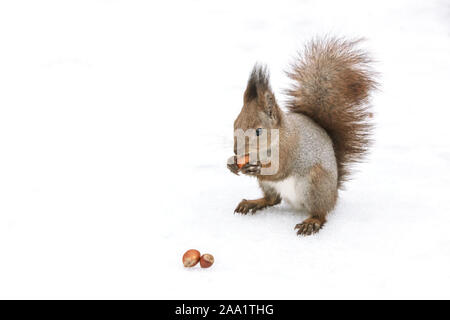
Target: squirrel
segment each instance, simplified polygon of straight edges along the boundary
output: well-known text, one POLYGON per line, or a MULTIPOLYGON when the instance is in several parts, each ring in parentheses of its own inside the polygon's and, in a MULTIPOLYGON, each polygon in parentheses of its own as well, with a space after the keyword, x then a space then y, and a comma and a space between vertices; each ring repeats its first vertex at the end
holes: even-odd
POLYGON ((235 213, 245 214, 279 204, 283 199, 296 210, 307 212, 310 217, 295 226, 298 235, 311 235, 317 233, 325 224, 327 215, 334 209, 338 196, 338 191, 349 178, 352 164, 363 160, 372 142, 371 135, 373 127, 369 102, 371 94, 378 85, 375 79, 376 75, 371 66, 372 60, 368 54, 357 47, 363 39, 349 40, 342 38, 327 37, 310 40, 286 73, 293 83, 286 91, 287 97, 287 111, 283 111, 278 104, 271 88, 267 67, 256 63, 249 77, 243 100, 243 106, 234 123, 234 156, 228 159, 227 168, 236 175, 243 174, 256 177, 263 194, 262 198, 254 200, 243 199, 235 209, 235 213), (239 158, 257 152, 260 144, 252 145, 246 139, 244 149, 237 145, 236 130, 240 129, 258 136, 262 130, 278 130, 278 141, 268 147, 268 155, 275 146, 278 150, 278 169, 270 174, 262 174, 264 166, 260 160, 239 164, 239 158))

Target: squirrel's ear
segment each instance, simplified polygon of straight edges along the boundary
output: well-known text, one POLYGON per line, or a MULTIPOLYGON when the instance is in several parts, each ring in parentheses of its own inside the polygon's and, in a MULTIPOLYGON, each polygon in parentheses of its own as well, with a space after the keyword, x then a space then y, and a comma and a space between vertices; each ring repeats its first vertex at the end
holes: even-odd
POLYGON ((266 66, 256 64, 253 69, 250 75, 245 93, 244 94, 244 103, 248 103, 251 101, 255 100, 260 108, 271 118, 277 121, 279 117, 279 113, 277 105, 274 94, 272 92, 270 85, 269 73, 266 66))
POLYGON ((274 94, 271 91, 267 90, 260 95, 259 99, 261 104, 262 105, 264 110, 268 116, 275 119, 277 115, 276 112, 276 102, 274 94))

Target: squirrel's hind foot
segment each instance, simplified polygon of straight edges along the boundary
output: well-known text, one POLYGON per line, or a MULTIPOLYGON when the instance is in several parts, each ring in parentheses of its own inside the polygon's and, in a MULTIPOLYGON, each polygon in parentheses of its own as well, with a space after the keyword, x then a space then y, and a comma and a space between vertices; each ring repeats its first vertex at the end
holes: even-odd
POLYGON ((311 217, 298 224, 294 227, 296 231, 298 228, 297 235, 304 236, 312 235, 313 234, 318 233, 321 228, 322 228, 326 221, 324 218, 316 217, 311 217))

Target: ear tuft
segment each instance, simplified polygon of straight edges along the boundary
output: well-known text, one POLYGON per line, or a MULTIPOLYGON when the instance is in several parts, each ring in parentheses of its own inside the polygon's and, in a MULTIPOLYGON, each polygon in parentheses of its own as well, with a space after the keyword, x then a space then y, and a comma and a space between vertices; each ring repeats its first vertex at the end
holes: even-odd
POLYGON ((244 98, 245 102, 249 102, 259 97, 267 91, 271 91, 270 84, 270 79, 269 74, 267 70, 267 66, 256 64, 255 65, 251 73, 248 81, 247 88, 244 94, 244 98))

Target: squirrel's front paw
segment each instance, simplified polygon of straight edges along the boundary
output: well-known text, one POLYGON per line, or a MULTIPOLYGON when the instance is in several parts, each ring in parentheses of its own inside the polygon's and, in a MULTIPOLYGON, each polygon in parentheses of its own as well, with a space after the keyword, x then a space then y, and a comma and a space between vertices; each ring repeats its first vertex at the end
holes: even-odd
POLYGON ((259 161, 255 164, 249 163, 246 164, 240 169, 243 174, 255 176, 261 174, 261 170, 262 166, 260 162, 259 161))
POLYGON ((227 168, 233 173, 237 175, 240 175, 238 174, 239 170, 239 166, 237 164, 237 157, 235 156, 231 156, 227 161, 227 168))
POLYGON ((234 212, 236 213, 240 213, 246 215, 249 211, 253 214, 254 213, 258 210, 263 208, 267 205, 263 204, 260 200, 249 200, 243 199, 236 208, 234 212))

